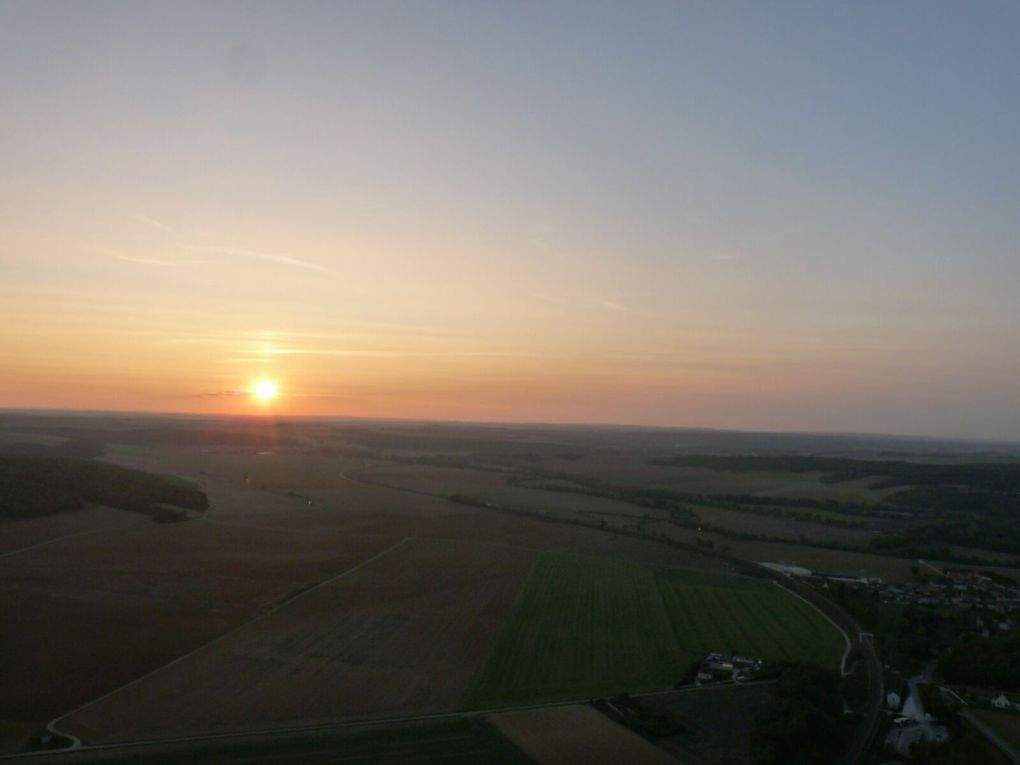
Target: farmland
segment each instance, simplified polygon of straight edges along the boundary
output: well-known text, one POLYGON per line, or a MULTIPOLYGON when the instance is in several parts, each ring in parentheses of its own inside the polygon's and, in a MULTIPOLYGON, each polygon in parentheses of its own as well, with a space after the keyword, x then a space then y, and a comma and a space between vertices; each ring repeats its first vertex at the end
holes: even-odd
POLYGON ((974 715, 989 726, 1015 749, 1020 751, 1020 715, 1015 713, 989 709, 975 710, 974 715))
POLYGON ((215 765, 234 763, 327 763, 334 765, 458 765, 477 762, 495 765, 525 765, 532 762, 521 750, 486 721, 478 718, 462 718, 398 725, 371 725, 306 732, 251 735, 204 742, 199 750, 189 743, 164 743, 154 746, 129 746, 106 750, 80 751, 46 758, 46 763, 102 763, 106 765, 215 765))
POLYGON ((388 547, 362 565, 289 602, 179 662, 82 709, 59 722, 61 729, 90 740, 125 740, 310 722, 426 713, 453 710, 511 605, 534 555, 527 551, 442 541, 403 540, 388 547))
POLYGON ((666 750, 677 755, 681 762, 716 762, 728 765, 748 765, 752 762, 750 739, 755 715, 767 701, 773 689, 765 684, 710 686, 696 691, 686 690, 646 697, 640 701, 642 707, 658 714, 666 715, 681 723, 681 733, 656 740, 657 744, 666 750))
POLYGON ((662 750, 598 711, 588 703, 502 712, 488 716, 488 720, 505 736, 533 758, 538 765, 616 765, 623 762, 639 765, 675 765, 676 761, 662 750))
MULTIPOLYGON (((94 504, 35 517, 0 521, 0 598, 16 617, 0 636, 0 746, 15 752, 51 720, 59 730, 94 744, 316 724, 351 724, 440 713, 454 715, 524 704, 671 688, 708 650, 738 651, 776 662, 794 660, 836 668, 844 639, 817 611, 765 580, 736 575, 742 560, 800 562, 812 569, 909 580, 914 559, 877 555, 864 540, 907 525, 881 515, 884 493, 864 477, 829 484, 821 471, 776 473, 654 463, 676 447, 678 436, 650 432, 313 422, 266 423, 113 418, 0 418, 4 447, 44 457, 48 448, 97 465, 184 480, 208 497, 208 508, 176 523, 159 523, 145 513, 94 504), (797 543, 802 536, 845 549, 797 543)), ((503 723, 533 745, 554 715, 505 713, 503 723)), ((620 741, 611 726, 597 733, 620 741)))
POLYGON ((513 614, 465 700, 469 708, 591 697, 671 687, 708 651, 733 651, 776 661, 797 660, 836 668, 845 645, 840 633, 813 608, 767 582, 740 577, 646 566, 621 561, 547 553, 537 562, 513 614))
POLYGON ((0 698, 0 717, 45 721, 192 650, 309 585, 358 563, 399 540, 383 538, 354 538, 303 532, 282 535, 258 529, 230 528, 196 521, 183 524, 146 525, 62 539, 0 559, 0 599, 17 619, 0 636, 0 673, 4 678, 4 692, 0 698))

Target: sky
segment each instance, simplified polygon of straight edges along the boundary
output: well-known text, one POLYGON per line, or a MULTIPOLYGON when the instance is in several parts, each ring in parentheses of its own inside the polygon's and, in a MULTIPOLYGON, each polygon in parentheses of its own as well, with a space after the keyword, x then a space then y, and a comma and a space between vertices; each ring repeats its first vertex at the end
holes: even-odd
POLYGON ((1020 440, 1020 5, 1014 2, 439 2, 0 2, 0 407, 293 414, 501 421, 627 423, 748 429, 871 432, 1020 440), (249 395, 260 378, 277 382, 280 394, 268 404, 249 395))

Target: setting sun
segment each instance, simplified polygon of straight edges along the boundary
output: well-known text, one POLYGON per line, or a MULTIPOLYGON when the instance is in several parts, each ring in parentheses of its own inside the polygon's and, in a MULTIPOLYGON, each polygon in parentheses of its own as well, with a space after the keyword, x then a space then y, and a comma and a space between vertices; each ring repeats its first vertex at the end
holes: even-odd
POLYGON ((270 380, 259 380, 254 387, 254 394, 261 402, 268 402, 275 398, 278 391, 277 384, 270 380))

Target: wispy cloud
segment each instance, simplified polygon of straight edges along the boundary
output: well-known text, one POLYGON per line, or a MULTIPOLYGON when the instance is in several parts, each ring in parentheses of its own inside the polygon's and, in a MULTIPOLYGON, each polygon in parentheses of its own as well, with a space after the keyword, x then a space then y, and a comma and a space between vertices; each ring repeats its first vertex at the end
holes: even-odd
POLYGON ((334 275, 334 271, 326 267, 284 254, 264 252, 242 248, 214 245, 195 245, 187 244, 180 246, 187 251, 198 254, 216 255, 232 257, 238 257, 258 260, 334 275))
POLYGON ((179 234, 177 230, 171 226, 146 215, 136 214, 133 218, 138 222, 167 234, 175 235, 179 234))
POLYGON ((188 259, 177 259, 159 258, 139 256, 129 254, 107 247, 98 246, 87 248, 92 251, 108 257, 127 262, 143 265, 177 267, 186 266, 201 265, 210 262, 206 260, 188 259))
POLYGON ((591 296, 565 295, 557 296, 535 292, 527 292, 528 296, 536 300, 553 304, 567 306, 586 305, 616 312, 633 312, 632 308, 620 302, 595 295, 591 296))
MULTIPOLYGON (((332 269, 285 254, 267 252, 229 245, 213 244, 197 244, 177 241, 176 246, 180 249, 195 254, 246 258, 329 274, 336 274, 332 269)), ((179 238, 194 238, 197 232, 182 230, 148 215, 137 214, 133 217, 137 222, 163 233, 179 238)), ((164 261, 157 259, 138 259, 134 262, 145 262, 156 265, 171 265, 174 261, 164 261)))
POLYGON ((225 360, 230 363, 253 363, 277 356, 320 356, 382 358, 443 357, 501 357, 516 356, 521 354, 510 351, 480 350, 452 350, 416 351, 353 349, 319 348, 268 347, 264 348, 241 351, 237 357, 225 360))
POLYGON ((631 309, 624 304, 604 299, 596 299, 596 304, 611 311, 624 312, 629 312, 631 309))
POLYGON ((174 267, 207 264, 208 260, 169 260, 153 258, 136 257, 121 254, 117 254, 113 256, 124 261, 138 264, 174 267))
POLYGON ((214 398, 218 399, 247 397, 252 394, 248 391, 225 390, 221 391, 184 394, 184 397, 191 398, 214 398))

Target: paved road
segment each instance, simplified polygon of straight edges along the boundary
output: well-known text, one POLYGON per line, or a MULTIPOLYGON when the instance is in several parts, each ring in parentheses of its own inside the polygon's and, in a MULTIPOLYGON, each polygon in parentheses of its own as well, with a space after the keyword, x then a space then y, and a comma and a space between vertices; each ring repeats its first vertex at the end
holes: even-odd
POLYGON ((864 719, 858 727, 850 749, 843 762, 847 765, 857 765, 862 762, 873 742, 879 727, 884 696, 884 683, 882 669, 870 637, 862 633, 858 642, 868 677, 869 698, 864 713, 864 719))

